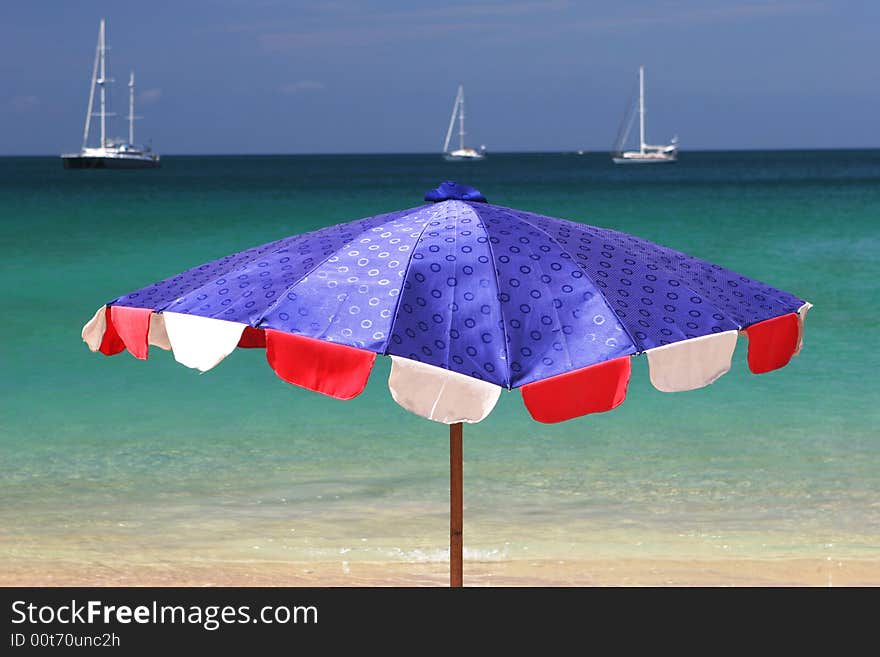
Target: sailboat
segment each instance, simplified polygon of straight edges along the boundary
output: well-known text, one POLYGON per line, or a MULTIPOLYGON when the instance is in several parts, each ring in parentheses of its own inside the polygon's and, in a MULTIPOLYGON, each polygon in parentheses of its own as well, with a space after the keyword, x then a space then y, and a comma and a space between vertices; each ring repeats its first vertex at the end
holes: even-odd
POLYGON ((61 154, 64 168, 156 168, 160 166, 160 156, 152 152, 151 148, 136 146, 134 139, 134 120, 139 117, 134 116, 134 72, 131 72, 128 85, 129 89, 129 128, 128 141, 108 137, 108 119, 116 115, 110 111, 110 100, 107 87, 113 81, 110 76, 106 20, 102 18, 100 24, 84 130, 82 146, 80 153, 61 154), (88 145, 93 117, 99 118, 100 132, 100 140, 98 146, 92 147, 88 145), (96 87, 98 91, 99 108, 97 113, 93 112, 96 87))
POLYGON ((644 66, 639 67, 639 95, 638 110, 640 129, 639 151, 622 151, 633 123, 634 115, 631 108, 627 110, 612 154, 613 162, 617 164, 640 164, 671 163, 677 161, 678 147, 678 140, 675 136, 668 145, 657 146, 646 144, 645 119, 644 84, 644 66))
POLYGON ((465 147, 464 142, 465 131, 464 126, 465 115, 464 104, 464 91, 463 86, 459 86, 455 100, 443 148, 443 156, 446 161, 470 161, 483 160, 485 157, 485 146, 481 146, 480 151, 473 148, 465 147), (458 117, 459 123, 459 149, 450 151, 449 148, 456 117, 458 117))

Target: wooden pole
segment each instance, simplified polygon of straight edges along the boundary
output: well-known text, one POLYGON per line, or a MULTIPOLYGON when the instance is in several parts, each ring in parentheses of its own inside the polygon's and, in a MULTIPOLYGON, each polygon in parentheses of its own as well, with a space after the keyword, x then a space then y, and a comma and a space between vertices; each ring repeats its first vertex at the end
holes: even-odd
POLYGON ((463 450, 462 441, 463 427, 462 423, 450 424, 450 587, 463 587, 463 450))

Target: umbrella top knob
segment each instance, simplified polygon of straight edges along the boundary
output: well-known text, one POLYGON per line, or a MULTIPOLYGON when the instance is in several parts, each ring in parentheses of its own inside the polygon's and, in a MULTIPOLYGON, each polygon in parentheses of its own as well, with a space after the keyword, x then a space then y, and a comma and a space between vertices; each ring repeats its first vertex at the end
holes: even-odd
POLYGON ((444 181, 436 188, 425 193, 424 200, 431 202, 440 202, 448 200, 458 200, 487 203, 486 198, 476 189, 469 186, 457 183, 453 181, 444 181))

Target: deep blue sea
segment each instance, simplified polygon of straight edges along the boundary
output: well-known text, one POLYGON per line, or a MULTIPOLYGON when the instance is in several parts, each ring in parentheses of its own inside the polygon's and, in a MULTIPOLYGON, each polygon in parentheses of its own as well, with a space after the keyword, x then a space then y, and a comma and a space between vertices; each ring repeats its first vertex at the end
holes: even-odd
POLYGON ((0 403, 0 561, 8 566, 60 559, 87 569, 109 563, 122 574, 139 564, 191 560, 442 561, 448 541, 448 435, 446 427, 411 415, 394 403, 387 389, 388 359, 379 357, 364 395, 340 402, 288 385, 273 375, 261 350, 239 350, 202 376, 155 348, 148 362, 91 353, 80 338, 81 327, 105 301, 205 261, 294 233, 421 204, 424 192, 448 178, 477 187, 494 203, 629 232, 734 269, 811 301, 804 350, 784 369, 757 377, 749 372, 741 339, 731 372, 709 387, 688 393, 664 394, 649 385, 646 358, 637 356, 626 403, 611 412, 547 426, 531 421, 518 391, 506 392, 488 420, 465 428, 465 556, 488 561, 541 558, 880 558, 880 361, 874 341, 880 334, 880 151, 686 152, 675 166, 615 167, 605 154, 492 154, 482 163, 446 163, 438 155, 166 157, 157 171, 64 171, 58 158, 0 158, 0 273, 4 282, 0 403))

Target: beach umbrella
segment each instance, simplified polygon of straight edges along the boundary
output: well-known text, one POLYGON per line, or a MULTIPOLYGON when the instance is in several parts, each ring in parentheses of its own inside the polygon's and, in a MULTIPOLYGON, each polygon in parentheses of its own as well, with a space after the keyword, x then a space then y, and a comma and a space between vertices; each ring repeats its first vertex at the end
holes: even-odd
POLYGON ((800 350, 809 302, 719 266, 622 232, 489 204, 478 190, 447 181, 425 195, 427 204, 287 237, 203 264, 107 302, 84 327, 81 335, 91 350, 111 355, 127 350, 138 359, 147 359, 151 345, 171 351, 178 362, 203 372, 212 369, 236 348, 264 348, 269 366, 285 381, 341 400, 351 399, 364 390, 377 354, 392 358, 388 387, 395 401, 412 413, 450 426, 451 585, 462 584, 462 424, 482 421, 491 412, 503 390, 519 389, 528 412, 538 422, 553 423, 612 409, 624 401, 631 372, 631 357, 646 354, 651 383, 662 392, 679 392, 707 386, 729 370, 738 337, 748 338, 748 368, 758 374, 781 368, 800 350))

